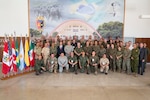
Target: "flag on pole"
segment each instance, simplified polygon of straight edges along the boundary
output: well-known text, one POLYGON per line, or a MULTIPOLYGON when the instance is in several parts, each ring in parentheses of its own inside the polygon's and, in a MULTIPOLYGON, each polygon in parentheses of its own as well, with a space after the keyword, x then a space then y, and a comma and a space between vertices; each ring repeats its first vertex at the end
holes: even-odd
POLYGON ((19 54, 19 50, 18 41, 16 37, 15 42, 15 46, 16 58, 16 64, 19 69, 20 63, 19 54))
POLYGON ((4 45, 3 55, 2 64, 2 72, 5 76, 9 71, 9 58, 8 47, 8 43, 5 38, 4 45))
POLYGON ((26 37, 25 42, 25 67, 29 67, 30 63, 29 62, 29 48, 28 39, 26 37))
POLYGON ((35 64, 34 58, 35 60, 34 53, 34 44, 30 39, 30 46, 29 53, 30 65, 32 67, 34 67, 34 62, 35 64))
POLYGON ((20 46, 20 50, 19 54, 20 64, 19 69, 22 71, 23 70, 25 66, 24 59, 24 51, 22 39, 21 37, 20 46))
POLYGON ((15 43, 15 42, 13 38, 12 39, 12 45, 11 43, 12 49, 12 64, 14 72, 18 72, 17 71, 16 58, 15 43))
POLYGON ((9 71, 12 71, 13 69, 12 63, 13 59, 12 54, 12 50, 10 40, 8 40, 8 46, 9 58, 9 71))

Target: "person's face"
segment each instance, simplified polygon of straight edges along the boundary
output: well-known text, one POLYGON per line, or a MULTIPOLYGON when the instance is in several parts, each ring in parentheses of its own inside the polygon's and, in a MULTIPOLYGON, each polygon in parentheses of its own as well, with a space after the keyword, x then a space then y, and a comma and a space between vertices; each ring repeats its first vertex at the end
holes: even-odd
POLYGON ((110 48, 110 46, 111 45, 107 44, 107 48, 110 48))
POLYGON ((145 46, 143 47, 147 47, 147 44, 146 43, 142 44, 145 46))
POLYGON ((51 54, 51 57, 54 58, 54 54, 51 54))
POLYGON ((104 53, 103 58, 106 58, 106 54, 105 55, 104 53))
POLYGON ((41 54, 38 58, 39 58, 40 61, 42 58, 41 54))
POLYGON ((71 44, 69 40, 67 44, 70 45, 71 44))
POLYGON ((143 48, 143 43, 140 43, 140 48, 143 48))
POLYGON ((79 42, 77 44, 78 49, 79 47, 80 49, 80 45, 81 46, 79 42))
POLYGON ((121 51, 121 47, 118 47, 118 51, 121 51))
POLYGON ((61 40, 60 45, 62 45, 63 44, 61 40))
POLYGON ((94 44, 97 45, 98 44, 96 40, 94 44))
POLYGON ((96 52, 94 51, 93 50, 92 55, 95 56, 96 52))
POLYGON ((87 40, 86 45, 87 46, 89 46, 89 42, 87 40))
POLYGON ((137 45, 135 44, 133 44, 133 48, 137 48, 137 45))
POLYGON ((111 48, 114 49, 114 45, 112 43, 111 48))
POLYGON ((62 58, 64 55, 64 53, 61 53, 62 58))
POLYGON ((85 54, 85 52, 82 52, 82 56, 86 55, 85 54))

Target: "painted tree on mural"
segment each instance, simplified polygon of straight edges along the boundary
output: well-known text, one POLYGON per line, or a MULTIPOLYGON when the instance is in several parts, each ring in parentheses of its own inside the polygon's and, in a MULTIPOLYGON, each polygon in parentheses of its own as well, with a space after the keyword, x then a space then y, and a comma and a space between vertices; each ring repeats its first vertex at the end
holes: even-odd
POLYGON ((115 22, 110 21, 110 22, 102 24, 101 26, 100 24, 97 30, 100 34, 102 37, 107 38, 109 36, 115 37, 120 36, 122 36, 123 28, 123 23, 117 21, 115 22))

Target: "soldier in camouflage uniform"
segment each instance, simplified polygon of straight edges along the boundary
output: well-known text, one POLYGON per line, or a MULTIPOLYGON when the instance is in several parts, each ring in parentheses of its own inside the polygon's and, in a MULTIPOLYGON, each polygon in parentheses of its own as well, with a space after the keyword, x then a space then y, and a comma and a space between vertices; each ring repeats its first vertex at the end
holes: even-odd
POLYGON ((120 46, 119 45, 116 53, 116 65, 118 72, 121 72, 122 60, 122 58, 123 54, 120 46))
POLYGON ((98 53, 99 58, 102 58, 103 56, 106 52, 106 50, 103 45, 100 46, 99 55, 98 53))
POLYGON ((78 60, 80 56, 83 49, 82 49, 79 41, 77 44, 77 46, 74 50, 75 55, 76 54, 78 60))
POLYGON ((115 73, 116 69, 116 49, 114 48, 114 44, 111 44, 111 48, 109 53, 110 61, 110 67, 115 73))
POLYGON ((41 55, 42 51, 42 49, 40 45, 40 41, 37 41, 35 48, 34 46, 35 59, 38 59, 38 56, 41 55))
POLYGON ((57 53, 57 47, 55 43, 52 43, 50 49, 50 54, 54 54, 56 57, 57 53))
POLYGON ((44 60, 43 60, 41 55, 38 55, 37 59, 35 61, 35 69, 36 75, 38 75, 42 73, 42 71, 46 71, 44 64, 44 60))
POLYGON ((130 74, 131 73, 131 69, 130 62, 131 52, 129 48, 129 44, 127 43, 126 42, 126 47, 123 52, 123 71, 127 71, 127 74, 130 74))
POLYGON ((92 55, 89 60, 90 65, 92 73, 94 70, 95 75, 97 75, 97 71, 99 62, 99 59, 97 55, 96 57, 96 52, 94 51, 92 51, 92 55))
POLYGON ((58 64, 57 59, 54 55, 53 52, 50 56, 50 58, 49 56, 46 62, 46 66, 48 70, 48 71, 52 73, 52 72, 57 73, 58 64))
POLYGON ((133 48, 131 52, 131 67, 133 72, 135 76, 137 76, 138 70, 139 60, 139 56, 140 52, 138 47, 137 49, 137 46, 134 42, 133 47, 133 48))
POLYGON ((76 75, 77 73, 78 68, 77 63, 78 63, 77 58, 74 54, 74 52, 71 52, 69 58, 68 56, 68 61, 70 69, 71 72, 75 72, 76 75))
POLYGON ((93 51, 97 52, 96 53, 96 56, 98 56, 100 48, 98 44, 98 41, 96 39, 94 42, 93 51))
POLYGON ((82 55, 80 56, 79 61, 80 72, 83 73, 85 72, 85 69, 87 69, 87 74, 91 74, 90 73, 89 60, 87 56, 85 56, 85 52, 83 51, 82 50, 82 55))
POLYGON ((89 41, 87 41, 86 44, 87 45, 83 48, 87 57, 90 57, 91 53, 91 49, 92 49, 89 45, 89 41))

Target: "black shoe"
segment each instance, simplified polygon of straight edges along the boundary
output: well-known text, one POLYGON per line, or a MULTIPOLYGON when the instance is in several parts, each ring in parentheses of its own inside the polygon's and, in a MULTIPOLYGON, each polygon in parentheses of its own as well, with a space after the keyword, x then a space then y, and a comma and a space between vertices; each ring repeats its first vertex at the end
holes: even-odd
POLYGON ((75 72, 76 75, 79 73, 75 72))
POLYGON ((37 73, 36 71, 35 75, 39 75, 38 71, 37 73))
POLYGON ((91 73, 87 72, 88 75, 91 73))
POLYGON ((108 73, 105 73, 106 76, 108 73))

